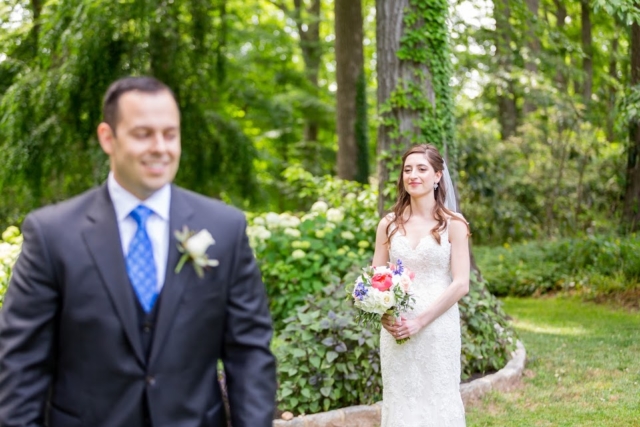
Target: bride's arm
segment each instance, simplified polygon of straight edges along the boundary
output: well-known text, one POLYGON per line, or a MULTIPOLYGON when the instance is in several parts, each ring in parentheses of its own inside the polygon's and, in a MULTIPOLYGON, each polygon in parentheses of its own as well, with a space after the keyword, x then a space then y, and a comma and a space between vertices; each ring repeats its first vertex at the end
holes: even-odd
POLYGON ((387 228, 389 223, 389 219, 386 216, 381 219, 377 228, 376 234, 375 247, 372 263, 373 266, 385 266, 389 261, 389 251, 387 243, 387 228))
POLYGON ((449 224, 449 236, 451 244, 451 262, 452 282, 440 296, 423 312, 413 321, 406 319, 400 327, 400 331, 412 335, 428 325, 448 310, 464 296, 469 292, 470 260, 468 240, 468 229, 465 222, 456 220, 451 220, 449 224), (406 325, 406 331, 403 330, 406 325))

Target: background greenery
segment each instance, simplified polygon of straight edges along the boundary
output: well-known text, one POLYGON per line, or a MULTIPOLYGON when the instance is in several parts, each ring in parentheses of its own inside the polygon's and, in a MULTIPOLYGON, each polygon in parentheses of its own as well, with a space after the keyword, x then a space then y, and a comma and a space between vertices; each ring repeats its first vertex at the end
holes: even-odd
MULTIPOLYGON (((477 265, 469 295, 461 303, 464 376, 502 366, 516 336, 494 295, 576 294, 598 301, 625 294, 627 302, 639 296, 638 228, 640 172, 640 7, 633 0, 411 0, 404 12, 402 36, 397 41, 384 32, 394 0, 362 0, 349 17, 351 33, 358 34, 362 61, 355 88, 338 88, 338 76, 344 69, 338 52, 354 57, 356 50, 337 49, 339 0, 28 0, 0 0, 0 229, 18 225, 31 209, 67 198, 104 181, 109 166, 94 137, 103 93, 110 82, 124 75, 154 74, 175 89, 182 114, 184 152, 177 183, 236 205, 247 212, 251 242, 262 268, 277 329, 274 348, 280 359, 280 406, 305 412, 373 401, 380 397, 376 333, 354 324, 342 291, 359 267, 370 262, 378 210, 389 202, 388 182, 398 178, 398 153, 408 141, 428 141, 440 146, 456 179, 463 213, 470 221, 477 265), (346 157, 336 118, 344 114, 338 95, 350 89, 356 94, 358 149, 355 157, 346 157), (344 181, 345 167, 357 170, 359 183, 344 181), (399 58, 402 68, 389 64, 399 58), (385 56, 394 45, 402 48, 385 56)), ((18 229, 8 228, 0 245, 0 304, 21 240, 18 229)))

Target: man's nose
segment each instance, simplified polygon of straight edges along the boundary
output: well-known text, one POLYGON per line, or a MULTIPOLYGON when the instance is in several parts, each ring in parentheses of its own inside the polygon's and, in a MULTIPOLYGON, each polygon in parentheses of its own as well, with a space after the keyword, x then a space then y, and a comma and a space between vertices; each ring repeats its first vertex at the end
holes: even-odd
POLYGON ((153 142, 153 147, 152 147, 154 151, 159 151, 161 152, 166 151, 167 147, 167 142, 165 136, 162 132, 159 132, 154 135, 153 142))

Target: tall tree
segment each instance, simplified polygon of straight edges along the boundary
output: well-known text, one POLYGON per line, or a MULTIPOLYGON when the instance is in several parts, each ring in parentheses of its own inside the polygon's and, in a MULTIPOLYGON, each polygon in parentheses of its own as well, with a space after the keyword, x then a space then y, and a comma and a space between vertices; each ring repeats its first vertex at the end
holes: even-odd
POLYGON ((581 42, 583 58, 582 59, 582 67, 584 74, 583 80, 581 86, 581 91, 576 91, 582 93, 583 101, 587 106, 590 103, 593 89, 593 57, 592 36, 591 13, 591 8, 588 0, 580 0, 581 10, 581 42))
POLYGON ((508 0, 496 0, 494 3, 494 18, 496 23, 495 36, 496 57, 499 77, 496 86, 498 105, 498 118, 500 125, 502 139, 505 140, 514 135, 515 135, 518 123, 518 112, 515 85, 512 77, 513 65, 513 50, 511 46, 512 36, 512 27, 510 22, 511 14, 511 8, 508 0))
POLYGON ((378 154, 379 200, 378 209, 381 216, 384 211, 388 192, 386 187, 398 177, 389 171, 397 172, 397 156, 413 143, 429 142, 438 146, 445 156, 453 151, 453 116, 450 83, 452 69, 447 26, 448 4, 447 0, 376 0, 377 65, 378 87, 378 106, 381 122, 378 132, 378 154))
POLYGON ((366 113, 367 109, 366 96, 366 83, 364 67, 363 38, 363 21, 361 0, 335 0, 335 45, 337 90, 336 101, 336 119, 338 142, 337 169, 339 178, 367 183, 369 172, 366 113))
MULTIPOLYGON (((541 45, 540 40, 537 35, 538 18, 539 10, 539 0, 526 0, 528 11, 526 42, 528 50, 528 52, 525 63, 525 67, 528 72, 530 78, 535 78, 538 71, 537 61, 540 55, 541 49, 541 45)), ((525 114, 531 113, 537 108, 534 100, 531 96, 527 96, 524 101, 523 112, 525 114)))
MULTIPOLYGON (((626 185, 624 198, 623 221, 624 221, 623 228, 635 231, 640 228, 640 119, 636 117, 630 124, 627 156, 626 185)), ((640 24, 634 20, 631 30, 631 85, 637 91, 640 84, 640 24)))
MULTIPOLYGON (((321 0, 293 0, 293 4, 289 5, 285 0, 271 0, 269 1, 280 9, 295 22, 296 27, 299 37, 299 43, 305 67, 305 74, 311 89, 312 94, 316 99, 319 95, 319 78, 323 49, 320 37, 320 25, 322 21, 321 12, 321 0)), ((312 103, 305 121, 303 139, 298 145, 303 157, 307 159, 306 168, 316 173, 320 173, 316 160, 319 151, 318 136, 320 125, 315 115, 312 103)))

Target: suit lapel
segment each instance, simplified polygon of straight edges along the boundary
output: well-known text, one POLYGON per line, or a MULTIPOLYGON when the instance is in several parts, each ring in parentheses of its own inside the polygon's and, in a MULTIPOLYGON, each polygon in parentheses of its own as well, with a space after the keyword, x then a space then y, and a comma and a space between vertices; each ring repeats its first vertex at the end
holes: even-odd
POLYGON ((105 185, 97 191, 94 204, 89 208, 87 215, 91 225, 83 231, 85 242, 102 278, 103 283, 107 290, 135 354, 141 363, 145 363, 139 334, 136 309, 123 255, 119 231, 114 208, 108 193, 107 186, 105 185))
POLYGON ((177 241, 174 235, 175 230, 181 230, 185 225, 191 227, 189 221, 194 212, 185 193, 175 186, 172 186, 171 197, 170 216, 169 220, 170 230, 168 254, 165 281, 163 287, 158 310, 156 326, 149 362, 149 366, 152 366, 160 351, 164 340, 171 326, 177 309, 180 303, 185 286, 185 276, 188 275, 189 266, 186 264, 178 275, 174 271, 181 255, 177 248, 177 241))

